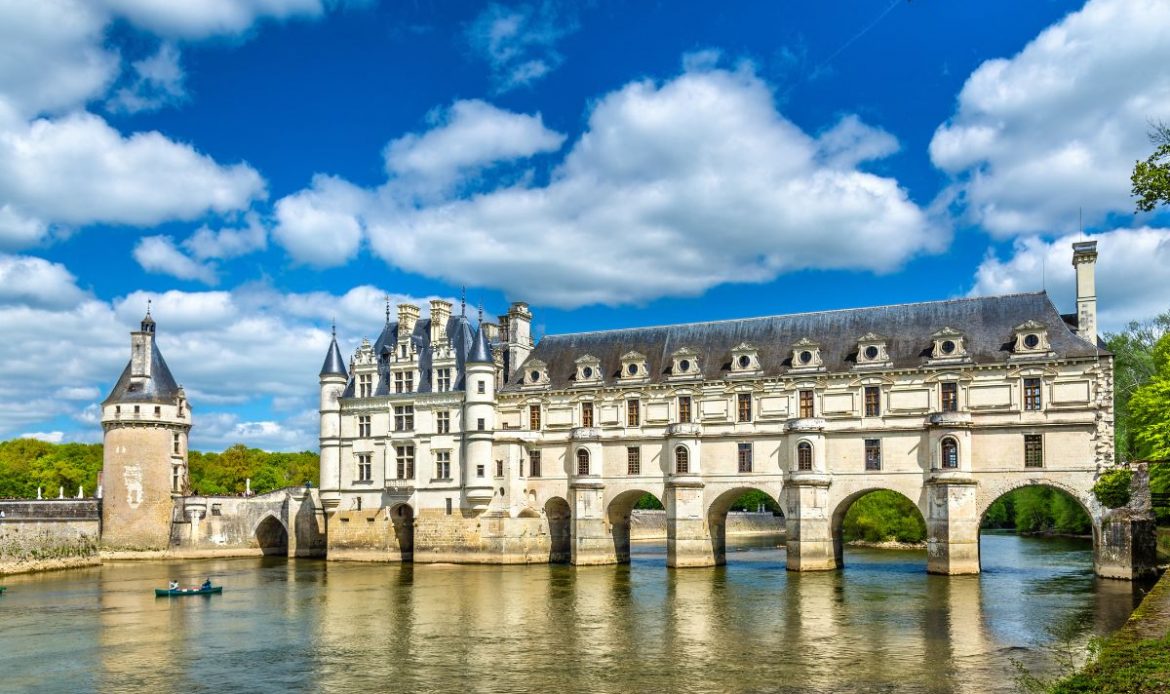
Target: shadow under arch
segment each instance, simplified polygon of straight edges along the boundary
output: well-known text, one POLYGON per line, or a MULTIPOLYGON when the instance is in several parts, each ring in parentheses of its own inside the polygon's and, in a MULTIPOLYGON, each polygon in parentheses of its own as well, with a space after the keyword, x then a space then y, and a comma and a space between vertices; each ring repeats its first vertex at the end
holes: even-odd
MULTIPOLYGON (((843 536, 845 519, 851 507, 860 499, 876 492, 884 492, 894 494, 907 502, 914 510, 923 527, 927 527, 925 516, 917 503, 903 492, 886 487, 876 486, 860 490, 849 495, 840 501, 835 508, 831 517, 830 531, 833 543, 834 558, 837 568, 843 568, 844 541, 843 536)), ((926 559, 924 555, 922 564, 926 565, 926 559)))
POLYGON ((620 564, 630 563, 631 514, 639 499, 648 494, 662 503, 658 496, 644 489, 632 489, 621 492, 611 499, 607 508, 607 516, 613 541, 616 561, 620 564))
POLYGON ((273 514, 269 513, 255 526, 254 536, 263 555, 268 556, 287 556, 289 541, 288 531, 284 524, 273 514))
MULTIPOLYGON (((999 501, 1022 490, 1029 489, 1045 489, 1067 498, 1084 517, 1092 539, 1092 557, 1097 556, 1101 539, 1100 534, 1100 525, 1091 508, 1081 496, 1081 492, 1064 484, 1046 479, 1021 480, 1002 489, 997 489, 998 495, 989 499, 979 510, 977 531, 977 541, 979 570, 983 572, 983 531, 989 514, 999 501)), ((1016 524, 1016 518, 1012 518, 1012 527, 1018 534, 1019 530, 1016 524)), ((1055 506, 1049 505, 1048 510, 1052 510, 1055 506)))
POLYGON ((413 561, 414 523, 414 511, 412 506, 404 501, 387 509, 391 522, 393 533, 399 549, 400 560, 404 562, 413 561))
POLYGON ((558 496, 548 498, 544 506, 544 513, 548 525, 550 540, 549 563, 569 563, 571 559, 571 508, 567 500, 558 496))
POLYGON ((774 504, 774 508, 779 509, 783 508, 776 497, 760 488, 751 486, 735 487, 718 495, 707 508, 707 523, 715 565, 726 565, 726 525, 728 514, 737 501, 750 492, 758 492, 764 495, 774 504))

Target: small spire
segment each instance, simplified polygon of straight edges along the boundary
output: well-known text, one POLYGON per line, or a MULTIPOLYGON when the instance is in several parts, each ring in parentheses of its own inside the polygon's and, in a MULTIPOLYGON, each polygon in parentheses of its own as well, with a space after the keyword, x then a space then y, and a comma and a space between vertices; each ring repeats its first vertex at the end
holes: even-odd
POLYGON ((390 319, 391 313, 390 298, 389 294, 385 294, 385 310, 386 324, 389 325, 391 321, 390 319))
POLYGON ((152 300, 148 298, 147 304, 146 317, 149 318, 151 317, 151 308, 152 300))
POLYGON ((483 321, 483 305, 481 300, 478 305, 478 321, 481 325, 483 321))
POLYGON ((461 289, 461 316, 466 318, 466 286, 462 284, 461 289))
POLYGON ((336 339, 336 321, 335 317, 334 317, 331 322, 331 330, 333 339, 336 339))

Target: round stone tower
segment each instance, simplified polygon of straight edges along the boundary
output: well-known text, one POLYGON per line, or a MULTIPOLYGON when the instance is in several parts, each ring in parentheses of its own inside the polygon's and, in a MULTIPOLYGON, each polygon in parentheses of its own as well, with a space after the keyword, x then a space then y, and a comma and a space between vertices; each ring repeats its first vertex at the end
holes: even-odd
POLYGON ((334 326, 332 339, 319 376, 320 398, 320 499, 325 509, 330 511, 338 507, 341 496, 340 453, 341 419, 339 398, 343 395, 348 383, 348 374, 336 338, 336 330, 334 326))
POLYGON ((487 335, 481 325, 474 338, 473 346, 465 362, 465 395, 463 420, 465 448, 463 471, 463 484, 468 505, 473 509, 482 510, 486 508, 494 495, 492 461, 492 447, 496 400, 496 369, 487 335))
POLYGON ((191 427, 191 411, 183 390, 175 381, 155 341, 155 323, 148 310, 139 330, 131 333, 131 359, 110 394, 102 404, 102 423, 104 435, 102 522, 102 543, 108 549, 163 550, 169 545, 174 498, 188 492, 188 434, 191 427))

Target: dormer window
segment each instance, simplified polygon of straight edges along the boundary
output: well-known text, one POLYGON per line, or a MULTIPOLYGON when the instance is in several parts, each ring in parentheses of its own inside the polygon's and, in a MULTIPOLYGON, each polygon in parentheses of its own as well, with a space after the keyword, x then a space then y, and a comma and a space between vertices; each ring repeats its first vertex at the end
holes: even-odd
POLYGON ((623 380, 637 380, 649 377, 649 370, 645 355, 635 351, 629 351, 621 357, 622 364, 620 373, 623 380))
POLYGON ((932 343, 931 358, 937 360, 959 359, 967 356, 965 337, 960 331, 950 327, 946 327, 932 334, 932 343))
POLYGON ((1013 352, 1018 355, 1043 355, 1050 351, 1046 325, 1034 320, 1030 320, 1014 328, 1014 343, 1013 352))
POLYGON ((544 386, 549 383, 549 379, 547 366, 542 360, 531 360, 525 365, 523 383, 526 386, 544 386))
POLYGON ((791 368, 795 370, 806 369, 817 369, 823 367, 823 362, 820 344, 806 337, 793 344, 791 363, 791 368))
POLYGON ((699 353, 688 347, 683 347, 673 352, 672 357, 671 378, 701 378, 701 368, 698 361, 699 353))
POLYGON ((587 354, 575 360, 576 370, 575 381, 577 385, 596 384, 600 384, 602 375, 599 358, 587 354))
POLYGON ((858 340, 857 366, 881 366, 888 365, 890 361, 886 338, 869 331, 858 340))
POLYGON ((761 370, 759 359, 758 350, 754 345, 744 342, 732 349, 731 370, 732 375, 749 374, 753 374, 761 370))

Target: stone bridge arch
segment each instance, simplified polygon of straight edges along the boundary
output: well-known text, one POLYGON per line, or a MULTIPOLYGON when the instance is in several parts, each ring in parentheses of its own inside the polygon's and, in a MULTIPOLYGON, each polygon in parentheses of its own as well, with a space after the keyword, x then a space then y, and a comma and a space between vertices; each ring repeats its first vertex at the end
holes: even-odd
POLYGON ((546 501, 542 509, 547 523, 550 542, 549 563, 567 563, 571 560, 572 552, 572 534, 571 529, 572 511, 568 501, 563 496, 550 496, 546 501))
POLYGON ((392 542, 391 547, 392 551, 396 549, 401 562, 413 562, 415 519, 415 513, 414 508, 409 502, 403 501, 388 507, 385 511, 389 519, 390 531, 388 540, 392 542))
POLYGON ((850 509, 858 501, 871 493, 885 491, 897 494, 908 501, 917 509, 919 516, 927 526, 927 513, 923 511, 925 491, 923 487, 905 484, 875 483, 861 486, 837 499, 830 516, 829 528, 832 541, 833 563, 838 568, 844 567, 844 520, 850 509))
POLYGON ((783 487, 780 481, 756 481, 730 485, 720 485, 714 488, 708 488, 707 496, 709 500, 706 511, 707 530, 710 538, 712 558, 715 565, 722 565, 726 563, 726 522, 731 506, 746 493, 754 491, 763 493, 782 509, 783 487))
POLYGON ((252 535, 263 555, 268 556, 288 556, 289 536, 287 523, 270 510, 256 522, 252 530, 252 535))

